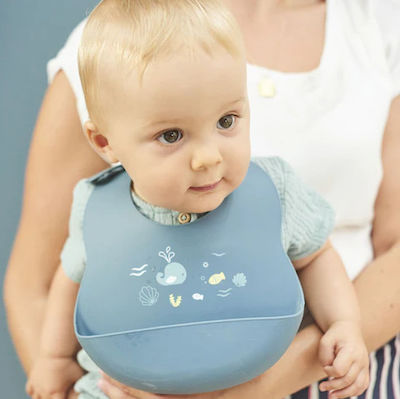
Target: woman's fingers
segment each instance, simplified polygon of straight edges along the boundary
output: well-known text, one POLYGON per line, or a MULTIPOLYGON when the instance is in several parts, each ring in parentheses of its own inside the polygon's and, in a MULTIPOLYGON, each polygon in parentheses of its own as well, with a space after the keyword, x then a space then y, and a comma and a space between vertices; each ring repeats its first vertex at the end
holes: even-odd
POLYGON ((98 385, 101 390, 111 399, 142 399, 131 394, 123 391, 118 387, 116 385, 112 384, 107 380, 103 378, 99 381, 98 385))
POLYGON ((30 396, 34 395, 33 394, 33 390, 32 385, 30 382, 30 381, 29 379, 25 386, 25 392, 30 396))
POLYGON ((59 392, 55 394, 52 394, 50 395, 51 399, 67 399, 67 394, 65 393, 59 392))
POLYGON ((111 399, 160 399, 160 396, 147 392, 135 389, 124 385, 106 376, 100 380, 98 384, 101 390, 111 399))
MULTIPOLYGON (((149 392, 139 390, 125 385, 116 380, 113 379, 106 374, 102 372, 102 378, 99 382, 100 389, 101 389, 107 394, 102 387, 103 383, 108 384, 106 389, 112 389, 112 391, 116 393, 120 391, 126 395, 121 397, 121 399, 135 398, 138 399, 160 399, 163 397, 149 392)), ((120 399, 119 396, 113 397, 109 395, 111 399, 120 399)))
POLYGON ((140 399, 216 399, 222 397, 223 390, 211 392, 195 394, 183 395, 157 394, 149 392, 143 391, 130 387, 126 386, 110 377, 102 372, 101 371, 102 377, 98 384, 101 390, 111 399, 133 399, 131 398, 140 399))
POLYGON ((68 391, 66 399, 78 399, 79 393, 75 392, 73 388, 72 388, 68 391))

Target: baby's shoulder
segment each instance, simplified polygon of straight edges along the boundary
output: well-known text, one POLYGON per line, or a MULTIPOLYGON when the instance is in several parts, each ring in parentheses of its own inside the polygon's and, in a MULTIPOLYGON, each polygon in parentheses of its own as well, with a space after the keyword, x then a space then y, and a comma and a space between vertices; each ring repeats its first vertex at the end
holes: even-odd
POLYGON ((84 178, 78 181, 74 188, 73 193, 73 199, 72 212, 78 213, 83 215, 83 211, 94 189, 98 186, 104 185, 112 181, 114 177, 118 176, 120 173, 124 172, 124 168, 120 165, 116 165, 106 169, 88 178, 84 178))
POLYGON ((277 156, 273 156, 269 157, 262 157, 252 158, 252 162, 259 166, 269 177, 272 181, 280 197, 281 201, 286 202, 286 198, 289 196, 296 196, 308 188, 287 161, 277 156))
POLYGON ((268 157, 252 157, 251 162, 257 165, 272 179, 275 184, 279 186, 284 185, 286 178, 286 176, 292 174, 293 170, 289 164, 283 159, 277 156, 272 156, 268 157))

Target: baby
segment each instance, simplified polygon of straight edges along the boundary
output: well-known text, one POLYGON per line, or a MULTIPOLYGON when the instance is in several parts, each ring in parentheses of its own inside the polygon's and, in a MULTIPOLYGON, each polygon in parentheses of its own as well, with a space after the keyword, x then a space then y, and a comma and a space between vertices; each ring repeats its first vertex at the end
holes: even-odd
MULTIPOLYGON (((242 39, 233 18, 217 0, 104 0, 92 11, 85 28, 79 52, 79 68, 90 119, 85 123, 84 130, 90 144, 109 164, 120 163, 126 172, 114 168, 94 178, 80 181, 75 189, 70 222, 70 234, 62 253, 60 266, 53 281, 40 346, 40 353, 30 373, 26 388, 28 394, 37 399, 42 399, 65 394, 82 373, 74 357, 79 348, 72 321, 79 285, 87 265, 92 262, 89 255, 84 215, 89 207, 97 184, 108 186, 119 173, 126 173, 130 180, 130 196, 135 207, 144 217, 162 225, 188 225, 213 215, 239 190, 249 171, 249 165, 256 165, 266 179, 272 182, 281 210, 279 241, 298 274, 308 306, 324 335, 320 343, 319 356, 329 380, 321 384, 321 389, 334 391, 330 396, 338 398, 361 394, 368 384, 368 357, 360 329, 360 316, 355 294, 338 255, 329 243, 328 236, 333 226, 332 210, 319 195, 303 185, 284 161, 278 158, 259 158, 250 162, 249 109, 246 91, 246 59, 242 39)), ((108 211, 115 211, 115 203, 104 201, 106 212, 95 214, 103 244, 119 233, 102 224, 108 211)), ((161 300, 161 294, 153 287, 146 286, 146 290, 134 293, 146 308, 161 300)), ((157 276, 158 287, 182 284, 190 270, 185 270, 180 276, 157 276)), ((95 398, 104 398, 100 391, 85 386, 85 375, 75 388, 95 398)), ((167 305, 175 310, 184 306, 186 298, 172 295, 167 305)), ((225 278, 225 273, 215 273, 208 281, 209 285, 219 285, 225 278)), ((238 288, 246 284, 245 273, 237 273, 233 281, 238 288)), ((169 264, 173 255, 170 247, 160 254, 169 264)), ((142 274, 148 264, 132 268, 134 277, 142 274)), ((203 294, 195 293, 192 300, 207 301, 203 294)), ((98 372, 93 368, 87 367, 93 376, 98 372)), ((105 253, 112 252, 113 247, 110 243, 105 253)), ((132 244, 133 252, 140 249, 132 244)))

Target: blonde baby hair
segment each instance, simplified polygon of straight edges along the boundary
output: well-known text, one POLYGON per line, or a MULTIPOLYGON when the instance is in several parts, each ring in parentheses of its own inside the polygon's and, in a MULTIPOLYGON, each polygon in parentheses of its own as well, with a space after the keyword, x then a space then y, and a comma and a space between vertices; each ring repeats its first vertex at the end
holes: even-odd
POLYGON ((213 51, 224 49, 233 56, 244 55, 243 43, 239 29, 233 17, 220 0, 103 0, 97 5, 88 18, 82 37, 78 55, 79 71, 86 102, 90 117, 96 123, 101 117, 101 89, 104 76, 101 72, 104 65, 112 63, 117 66, 118 76, 122 78, 135 71, 141 81, 144 73, 149 64, 162 57, 172 56, 186 51, 189 56, 193 56, 201 49, 211 55, 213 51))

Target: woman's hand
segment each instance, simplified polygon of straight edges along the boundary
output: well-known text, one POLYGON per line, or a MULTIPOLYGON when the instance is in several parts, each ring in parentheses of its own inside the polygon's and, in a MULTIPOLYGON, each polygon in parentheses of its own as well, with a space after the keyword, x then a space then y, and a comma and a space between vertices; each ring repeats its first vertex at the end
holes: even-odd
POLYGON ((99 382, 99 386, 102 391, 111 399, 158 399, 162 397, 152 393, 138 390, 134 388, 126 386, 103 373, 102 374, 102 378, 99 382))
POLYGON ((103 373, 103 378, 100 380, 99 385, 100 389, 111 399, 220 399, 224 398, 225 391, 217 391, 206 393, 195 394, 187 395, 178 395, 156 394, 138 390, 137 389, 126 386, 119 382, 104 374, 103 373))
POLYGON ((68 391, 66 399, 78 399, 79 393, 73 390, 75 389, 72 388, 68 391))
POLYGON ((33 398, 41 399, 60 398, 65 398, 71 390, 75 381, 83 375, 83 371, 76 361, 73 357, 60 357, 48 355, 40 355, 36 360, 29 376, 26 386, 26 393, 33 398))
POLYGON ((210 392, 194 394, 182 395, 156 394, 142 391, 125 386, 119 382, 104 374, 99 386, 110 399, 241 399, 245 398, 258 399, 264 399, 268 396, 268 399, 281 399, 280 393, 267 390, 265 384, 265 377, 268 371, 266 373, 245 383, 229 388, 222 390, 210 392))

